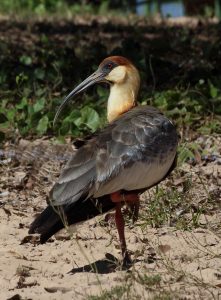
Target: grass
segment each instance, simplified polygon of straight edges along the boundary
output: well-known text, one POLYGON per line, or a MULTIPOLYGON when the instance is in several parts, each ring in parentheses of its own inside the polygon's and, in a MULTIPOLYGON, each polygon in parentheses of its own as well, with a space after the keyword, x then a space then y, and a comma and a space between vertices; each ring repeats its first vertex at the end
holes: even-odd
MULTIPOLYGON (((142 300, 145 298, 143 298, 136 294, 137 295, 128 295, 128 297, 124 297, 124 293, 122 294, 123 290, 124 292, 124 287, 117 286, 108 291, 104 291, 101 295, 97 296, 90 296, 85 300, 118 300, 122 299, 133 300, 142 300)), ((147 298, 150 300, 170 300, 174 299, 174 294, 169 292, 164 291, 163 295, 157 294, 159 295, 154 295, 150 297, 147 298)))
POLYGON ((155 275, 149 276, 145 274, 142 274, 142 275, 138 273, 138 275, 136 279, 135 280, 139 283, 147 288, 156 287, 154 286, 159 286, 162 279, 161 278, 159 274, 155 275))
POLYGON ((174 299, 174 294, 168 293, 170 292, 164 292, 164 294, 162 295, 156 295, 151 298, 151 300, 170 300, 174 299))
POLYGON ((126 292, 128 288, 128 287, 118 285, 112 288, 108 291, 103 291, 100 295, 94 296, 93 295, 88 297, 87 296, 87 300, 118 300, 122 299, 123 296, 126 292))
POLYGON ((171 178, 162 184, 146 192, 145 198, 142 202, 142 207, 138 222, 136 226, 140 226, 144 231, 148 225, 154 228, 159 228, 163 226, 175 227, 179 230, 192 230, 201 226, 199 222, 201 215, 206 213, 211 214, 218 208, 213 193, 209 193, 209 186, 207 180, 200 172, 197 176, 187 170, 183 171, 183 164, 180 164, 173 173, 171 178))
POLYGON ((160 289, 161 277, 158 275, 152 275, 142 274, 136 271, 133 271, 127 275, 123 281, 123 284, 114 286, 110 290, 106 290, 102 291, 99 295, 91 295, 85 298, 88 300, 118 300, 122 299, 133 300, 140 300, 144 299, 157 300, 167 300, 174 299, 175 293, 167 291, 162 288, 160 293, 156 290, 160 289), (145 290, 149 290, 149 295, 147 299, 147 294, 143 294, 145 290))
POLYGON ((100 295, 94 296, 90 296, 86 299, 89 300, 106 300, 135 299, 142 299, 142 296, 133 291, 133 286, 135 281, 136 282, 140 284, 146 288, 151 288, 157 286, 160 282, 161 279, 159 275, 148 276, 145 274, 143 275, 139 274, 135 276, 135 273, 132 273, 126 277, 123 285, 119 285, 112 287, 108 292, 107 290, 103 291, 100 295))
POLYGON ((185 213, 191 211, 191 197, 188 196, 189 191, 183 192, 183 189, 179 191, 175 188, 169 188, 160 186, 156 188, 154 192, 153 191, 149 192, 149 196, 146 200, 148 203, 148 207, 144 207, 142 210, 142 213, 139 219, 140 221, 139 223, 142 228, 146 228, 147 224, 157 228, 165 225, 170 226, 174 226, 176 223, 176 227, 185 229, 190 228, 197 226, 197 218, 198 212, 193 212, 192 219, 191 221, 185 219, 185 213))

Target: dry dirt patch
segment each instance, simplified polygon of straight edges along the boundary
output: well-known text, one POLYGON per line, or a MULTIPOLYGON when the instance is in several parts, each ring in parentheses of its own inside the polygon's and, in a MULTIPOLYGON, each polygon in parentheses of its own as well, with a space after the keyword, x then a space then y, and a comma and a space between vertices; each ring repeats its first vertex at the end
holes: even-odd
POLYGON ((128 219, 126 233, 128 246, 134 260, 133 266, 128 270, 122 270, 116 258, 120 258, 117 234, 114 226, 104 221, 104 215, 71 228, 71 234, 63 230, 44 245, 37 245, 37 236, 31 237, 27 234, 29 225, 36 214, 44 208, 47 193, 56 178, 58 171, 63 163, 74 150, 71 145, 55 146, 51 142, 42 140, 31 143, 27 141, 22 141, 10 152, 11 146, 5 145, 0 158, 1 165, 0 174, 0 202, 1 206, 0 215, 1 224, 0 269, 0 287, 1 299, 38 299, 97 299, 219 299, 221 295, 221 275, 220 184, 221 177, 220 160, 221 149, 219 137, 213 137, 211 143, 205 142, 208 146, 208 157, 215 153, 216 159, 197 161, 195 165, 183 164, 179 167, 172 177, 160 185, 164 205, 154 206, 156 201, 160 201, 156 195, 156 189, 146 192, 142 197, 142 209, 139 221, 133 226, 128 219), (159 217, 162 213, 163 224, 160 225, 159 217), (175 198, 168 202, 171 194, 175 198), (172 188, 174 193, 169 194, 172 188))

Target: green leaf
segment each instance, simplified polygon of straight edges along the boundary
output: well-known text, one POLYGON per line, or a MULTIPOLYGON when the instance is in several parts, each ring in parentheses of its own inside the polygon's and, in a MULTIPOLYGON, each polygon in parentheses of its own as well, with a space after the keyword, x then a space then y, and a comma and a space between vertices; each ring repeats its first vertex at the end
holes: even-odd
POLYGON ((18 85, 20 81, 20 75, 17 75, 16 78, 16 84, 18 85))
POLYGON ((70 123, 66 122, 63 122, 61 126, 59 128, 59 134, 63 136, 64 135, 68 133, 70 129, 70 123))
POLYGON ((210 81, 209 86, 210 90, 210 94, 212 98, 216 98, 218 95, 218 90, 210 81))
POLYGON ((83 122, 82 123, 82 119, 83 118, 79 117, 77 118, 73 121, 75 125, 79 128, 82 124, 83 122))
POLYGON ((24 109, 25 105, 26 107, 28 103, 27 100, 27 98, 25 97, 23 97, 21 101, 19 101, 21 102, 16 105, 17 110, 18 109, 24 109))
POLYGON ((0 123, 0 129, 2 129, 4 131, 3 129, 8 129, 10 127, 10 123, 7 121, 3 123, 0 123))
POLYGON ((21 74, 20 72, 20 74, 16 76, 16 84, 19 85, 28 80, 28 76, 26 75, 22 72, 21 74))
POLYGON ((31 117, 32 118, 34 113, 34 109, 32 105, 28 105, 27 108, 28 112, 28 116, 27 116, 29 121, 31 121, 31 117))
POLYGON ((108 90, 103 88, 104 87, 97 86, 97 91, 99 98, 103 98, 102 97, 108 98, 108 95, 109 91, 108 90))
POLYGON ((46 95, 47 91, 46 93, 46 87, 40 87, 42 88, 38 87, 36 90, 35 95, 36 93, 36 97, 44 97, 42 96, 46 95))
POLYGON ((45 70, 40 68, 36 68, 38 69, 35 69, 34 74, 37 79, 43 80, 45 77, 45 70))
POLYGON ((15 117, 16 111, 16 109, 11 109, 7 111, 7 119, 12 122, 13 122, 15 117))
POLYGON ((34 113, 36 113, 40 111, 44 108, 45 104, 45 99, 44 98, 40 98, 33 106, 34 113))
POLYGON ((188 160, 189 159, 194 158, 194 154, 188 147, 188 145, 183 145, 179 147, 178 150, 178 160, 181 164, 182 163, 188 160))
POLYGON ((100 122, 100 119, 98 113, 92 108, 85 106, 81 111, 82 119, 82 123, 86 124, 93 132, 96 131, 99 126, 100 122))
POLYGON ((28 66, 32 64, 32 58, 31 57, 26 55, 22 55, 19 60, 20 60, 21 64, 22 62, 23 64, 28 66))
POLYGON ((204 79, 200 79, 199 81, 199 85, 203 85, 205 82, 205 80, 204 79))
POLYGON ((39 134, 43 134, 47 131, 49 120, 47 116, 46 115, 44 116, 39 120, 38 125, 36 129, 39 134))
POLYGON ((45 3, 40 3, 35 9, 34 11, 39 15, 41 15, 45 13, 46 12, 46 8, 44 4, 45 3))

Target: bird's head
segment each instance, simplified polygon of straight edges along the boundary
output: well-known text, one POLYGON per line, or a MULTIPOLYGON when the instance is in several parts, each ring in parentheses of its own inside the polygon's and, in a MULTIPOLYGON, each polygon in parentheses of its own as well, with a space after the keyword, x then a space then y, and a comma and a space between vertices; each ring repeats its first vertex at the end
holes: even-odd
POLYGON ((139 74, 137 70, 134 66, 129 60, 124 57, 120 56, 112 56, 103 60, 99 66, 98 71, 101 71, 104 75, 104 80, 109 83, 112 84, 121 84, 126 82, 128 78, 136 76, 140 77, 139 76, 139 74))
POLYGON ((136 100, 139 89, 140 83, 140 77, 138 72, 136 68, 129 60, 124 57, 120 56, 112 56, 103 60, 96 71, 81 83, 70 93, 65 97, 62 103, 58 109, 54 119, 54 125, 62 110, 67 103, 75 96, 86 90, 89 87, 96 83, 105 82, 110 84, 111 90, 108 102, 108 120, 111 121, 124 112, 128 110, 136 104, 136 100))

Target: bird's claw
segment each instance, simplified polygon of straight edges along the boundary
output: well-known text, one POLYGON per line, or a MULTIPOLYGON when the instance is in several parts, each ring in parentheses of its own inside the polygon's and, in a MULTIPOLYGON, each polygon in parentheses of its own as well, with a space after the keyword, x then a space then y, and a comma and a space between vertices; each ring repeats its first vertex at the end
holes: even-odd
POLYGON ((127 269, 131 267, 132 263, 132 261, 128 252, 127 250, 123 255, 122 268, 123 269, 127 269))

